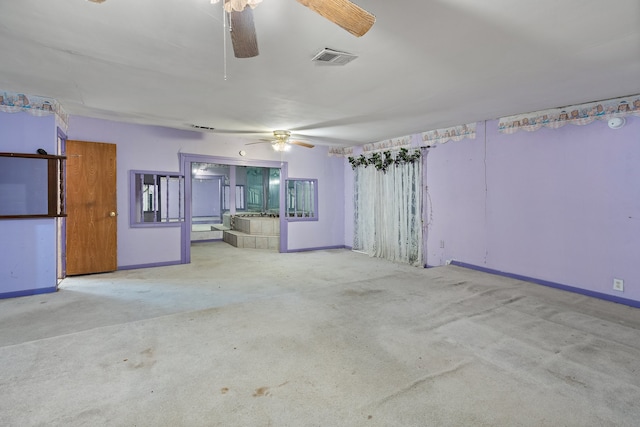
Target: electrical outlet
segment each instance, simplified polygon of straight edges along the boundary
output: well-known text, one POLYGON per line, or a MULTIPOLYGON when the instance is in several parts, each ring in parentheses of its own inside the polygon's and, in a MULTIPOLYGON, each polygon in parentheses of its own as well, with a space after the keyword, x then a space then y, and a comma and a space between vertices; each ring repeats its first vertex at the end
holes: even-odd
POLYGON ((444 248, 445 247, 445 243, 444 240, 440 240, 440 248, 444 248))
POLYGON ((623 279, 619 279, 615 278, 613 280, 613 289, 617 291, 623 292, 624 290, 624 283, 623 279))

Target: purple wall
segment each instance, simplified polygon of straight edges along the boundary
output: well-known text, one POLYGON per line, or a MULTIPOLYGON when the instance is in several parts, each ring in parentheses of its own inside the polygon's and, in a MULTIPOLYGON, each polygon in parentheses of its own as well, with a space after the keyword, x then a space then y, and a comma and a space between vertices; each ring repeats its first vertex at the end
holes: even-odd
POLYGON ((617 130, 609 129, 606 122, 598 121, 586 126, 568 125, 558 129, 544 129, 529 133, 521 131, 511 135, 498 134, 496 121, 487 121, 485 140, 484 123, 479 123, 477 139, 439 145, 429 150, 427 158, 427 183, 431 204, 427 206, 431 219, 427 239, 427 264, 440 266, 448 260, 452 260, 633 300, 640 301, 640 269, 636 266, 640 256, 640 142, 640 118, 628 116, 626 126, 617 130), (625 289, 623 293, 612 290, 613 277, 625 280, 625 289))
MULTIPOLYGON (((25 295, 55 290, 57 286, 56 271, 56 219, 22 219, 0 220, 0 297, 25 295)), ((17 113, 0 113, 0 152, 35 153, 39 147, 52 154, 56 154, 56 126, 54 116, 36 117, 23 112, 17 113)))
MULTIPOLYGON (((148 126, 74 116, 70 118, 69 139, 117 144, 118 230, 118 267, 124 267, 179 262, 181 258, 180 227, 148 228, 130 228, 128 219, 129 205, 129 170, 145 170, 180 171, 179 153, 226 157, 248 160, 261 160, 280 161, 280 154, 273 151, 269 144, 245 145, 256 140, 247 140, 234 136, 178 130, 154 126, 148 126), (245 149, 247 156, 241 159, 238 152, 245 149)), ((318 178, 320 188, 320 209, 321 221, 302 224, 290 224, 288 232, 288 249, 293 250, 343 245, 344 228, 343 223, 342 159, 328 157, 326 146, 312 149, 293 147, 291 151, 284 154, 283 160, 289 163, 289 177, 318 178)))
POLYGON ((285 154, 285 160, 289 160, 288 178, 318 179, 318 221, 311 221, 289 222, 288 227, 288 250, 291 251, 318 248, 344 246, 344 217, 345 213, 344 196, 344 159, 328 156, 328 147, 318 146, 312 149, 295 146, 285 154))
MULTIPOLYGON (((476 139, 437 145, 426 153, 426 186, 428 193, 425 216, 429 223, 426 237, 427 261, 429 265, 442 265, 450 260, 562 284, 608 295, 640 301, 640 222, 640 118, 628 116, 626 127, 613 131, 603 122, 505 135, 497 133, 497 121, 479 122, 476 139), (624 293, 612 291, 613 277, 625 280, 624 293)), ((69 139, 116 143, 117 147, 118 175, 118 266, 158 264, 180 260, 180 228, 133 229, 129 227, 129 169, 179 171, 179 152, 236 158, 240 149, 248 150, 248 160, 280 160, 279 154, 272 151, 268 144, 245 147, 246 140, 233 137, 114 122, 73 116, 70 124, 69 139)), ((300 250, 352 244, 352 174, 346 159, 328 157, 326 146, 311 150, 296 147, 283 158, 288 162, 290 178, 318 178, 320 221, 289 223, 288 250, 300 250)), ((55 288, 56 250, 55 219, 37 220, 0 220, 0 295, 55 288)), ((53 117, 35 117, 19 114, 0 114, 0 151, 33 152, 40 147, 54 154, 56 147, 56 127, 53 117)))

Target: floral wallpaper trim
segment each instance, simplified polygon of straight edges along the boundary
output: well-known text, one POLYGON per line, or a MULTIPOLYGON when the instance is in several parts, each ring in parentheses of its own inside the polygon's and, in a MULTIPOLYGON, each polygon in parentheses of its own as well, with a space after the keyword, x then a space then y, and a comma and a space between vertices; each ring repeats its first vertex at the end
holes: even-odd
POLYGON ((353 153, 353 147, 330 147, 328 153, 330 157, 336 156, 334 157, 347 157, 352 155, 353 153))
POLYGON ((423 142, 428 143, 424 145, 439 143, 443 144, 449 141, 459 141, 466 138, 472 139, 476 139, 476 122, 472 123, 445 128, 428 131, 422 133, 422 138, 423 142))
POLYGON ((640 94, 607 100, 551 109, 499 118, 498 129, 500 133, 511 134, 521 129, 527 131, 535 131, 543 127, 558 128, 567 124, 582 125, 589 124, 596 120, 607 120, 614 117, 623 117, 629 115, 640 116, 640 94))
POLYGON ((0 112, 12 113, 25 112, 35 116, 43 116, 55 114, 57 124, 66 132, 68 129, 68 115, 61 106, 55 99, 0 90, 0 112))
POLYGON ((392 150, 403 148, 411 145, 411 136, 405 136, 399 138, 391 139, 374 143, 366 144, 362 146, 362 151, 365 153, 371 153, 379 151, 392 150))

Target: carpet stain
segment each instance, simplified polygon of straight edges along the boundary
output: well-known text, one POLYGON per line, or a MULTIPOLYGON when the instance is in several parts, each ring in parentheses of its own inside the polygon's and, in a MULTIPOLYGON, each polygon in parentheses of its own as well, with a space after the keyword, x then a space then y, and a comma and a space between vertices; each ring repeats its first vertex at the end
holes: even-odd
MULTIPOLYGON (((270 389, 272 388, 265 386, 264 386, 255 390, 254 394, 253 392, 253 397, 260 397, 267 396, 271 395, 270 389)), ((276 388, 280 388, 289 383, 289 381, 285 381, 285 382, 276 386, 276 388)))
POLYGON ((126 359, 122 360, 125 362, 129 362, 128 365, 131 368, 136 369, 140 369, 144 367, 150 368, 155 365, 157 361, 154 358, 154 351, 152 348, 148 348, 138 353, 142 356, 137 362, 132 360, 126 359))
POLYGON ((255 390, 253 397, 258 397, 269 396, 270 394, 269 389, 271 388, 264 386, 255 390))
POLYGON ((220 389, 221 393, 221 394, 225 394, 228 393, 229 389, 228 387, 224 387, 220 389))

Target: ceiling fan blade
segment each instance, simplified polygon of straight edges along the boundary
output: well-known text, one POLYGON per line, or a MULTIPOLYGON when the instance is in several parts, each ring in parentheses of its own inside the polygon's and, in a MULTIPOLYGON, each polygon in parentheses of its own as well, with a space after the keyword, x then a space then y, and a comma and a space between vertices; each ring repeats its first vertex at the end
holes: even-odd
POLYGON ((258 144, 271 143, 274 141, 266 140, 259 140, 261 141, 247 143, 244 145, 253 145, 258 144))
POLYGON ((375 16, 348 0, 296 0, 300 3, 309 8, 356 36, 359 37, 367 33, 375 22, 375 16))
POLYGON ((314 146, 315 145, 300 141, 294 141, 290 140, 289 143, 292 144, 308 148, 314 148, 314 146))
POLYGON ((257 56, 259 54, 257 42, 257 38, 253 18, 252 8, 247 6, 242 12, 233 11, 229 13, 231 26, 231 39, 235 57, 238 58, 249 58, 257 56))

